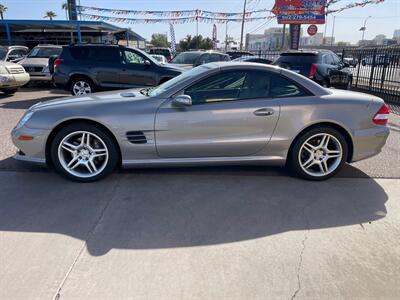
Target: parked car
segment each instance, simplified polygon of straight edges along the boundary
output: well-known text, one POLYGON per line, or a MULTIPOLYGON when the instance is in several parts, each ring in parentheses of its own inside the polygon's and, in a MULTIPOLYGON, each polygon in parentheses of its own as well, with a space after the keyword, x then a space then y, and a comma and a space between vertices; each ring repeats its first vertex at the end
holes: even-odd
POLYGON ((19 62, 25 69, 29 73, 31 81, 45 81, 47 82, 53 80, 50 72, 48 62, 50 56, 57 55, 61 54, 62 47, 55 45, 38 45, 32 49, 30 53, 23 59, 19 62))
POLYGON ((170 48, 163 48, 157 47, 159 48, 151 48, 149 51, 150 55, 151 54, 161 55, 164 56, 167 62, 171 62, 173 56, 172 52, 170 48))
POLYGON ((24 46, 0 46, 0 60, 3 61, 14 62, 14 63, 18 62, 24 58, 25 58, 29 51, 29 48, 24 46))
POLYGON ((313 80, 324 87, 333 87, 346 89, 350 89, 353 77, 352 73, 347 62, 342 61, 336 54, 328 50, 302 50, 298 51, 293 51, 283 52, 273 64, 300 74, 313 80))
POLYGON ((242 56, 233 60, 233 61, 238 62, 252 62, 256 63, 271 64, 272 62, 272 60, 263 57, 255 56, 242 56))
POLYGON ((56 85, 64 88, 70 91, 72 95, 80 95, 95 92, 100 90, 129 88, 136 87, 156 86, 182 73, 183 70, 175 66, 161 64, 150 55, 140 50, 117 45, 95 44, 76 44, 72 45, 64 46, 60 57, 54 61, 54 69, 53 80, 56 85))
POLYGON ((375 60, 374 61, 374 56, 372 55, 366 57, 361 60, 361 64, 364 66, 368 65, 372 66, 373 65, 377 66, 382 65, 382 66, 386 65, 386 66, 390 64, 390 57, 384 54, 379 54, 375 56, 375 60))
POLYGON ((171 64, 179 65, 181 67, 187 70, 197 66, 211 62, 226 61, 230 61, 230 57, 226 54, 218 52, 210 51, 189 51, 185 52, 182 52, 175 57, 171 62, 171 64))
POLYGON ((166 58, 162 55, 155 54, 151 55, 151 56, 161 63, 164 64, 168 63, 167 62, 166 58))
POLYGON ((25 72, 24 68, 20 65, 15 63, 0 61, 0 91, 6 94, 14 94, 18 88, 28 83, 30 79, 29 74, 25 72))
POLYGON ((356 67, 358 63, 358 59, 355 58, 350 55, 345 55, 343 59, 342 57, 342 53, 336 53, 336 54, 340 59, 349 64, 349 66, 354 67, 356 67))
POLYGON ((77 181, 93 181, 108 175, 121 163, 123 167, 246 164, 290 166, 299 176, 312 180, 324 180, 336 174, 344 164, 365 159, 379 153, 384 145, 389 134, 388 122, 389 110, 382 99, 372 95, 324 88, 304 76, 275 66, 247 63, 220 62, 203 65, 188 71, 155 88, 146 88, 122 92, 111 92, 49 101, 37 104, 30 108, 12 131, 12 139, 19 151, 15 159, 53 165, 57 172, 77 181))
POLYGON ((247 57, 252 56, 254 56, 254 54, 250 52, 246 51, 227 51, 226 54, 228 54, 231 60, 234 60, 243 56, 247 57))

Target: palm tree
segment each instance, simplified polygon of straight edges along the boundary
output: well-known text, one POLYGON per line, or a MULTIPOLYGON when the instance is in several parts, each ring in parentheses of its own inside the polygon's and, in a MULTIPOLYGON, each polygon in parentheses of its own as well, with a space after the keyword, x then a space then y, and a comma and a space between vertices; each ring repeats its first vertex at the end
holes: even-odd
POLYGON ((47 11, 45 16, 43 17, 45 18, 49 18, 51 22, 53 19, 53 18, 57 16, 55 13, 55 12, 52 11, 47 11))
POLYGON ((62 5, 62 9, 65 10, 66 14, 66 19, 68 19, 68 3, 66 2, 65 1, 62 5))
POLYGON ((7 7, 1 4, 0 5, 0 14, 2 21, 4 18, 4 16, 3 15, 7 9, 7 7))

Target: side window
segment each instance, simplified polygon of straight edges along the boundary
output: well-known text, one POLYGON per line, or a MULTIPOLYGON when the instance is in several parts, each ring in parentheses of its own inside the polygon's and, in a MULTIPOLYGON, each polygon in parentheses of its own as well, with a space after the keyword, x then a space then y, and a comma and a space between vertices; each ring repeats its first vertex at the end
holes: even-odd
POLYGON ((331 54, 333 62, 334 65, 338 65, 340 62, 340 61, 339 57, 335 54, 331 54))
POLYGON ((309 94, 291 81, 280 75, 274 74, 272 76, 271 74, 271 79, 270 96, 274 98, 293 97, 297 97, 306 96, 309 94))
POLYGON ((323 63, 325 64, 329 64, 329 65, 333 64, 333 59, 331 55, 329 54, 324 54, 322 60, 323 63))
POLYGON ((201 64, 205 64, 210 62, 210 54, 206 53, 207 54, 203 54, 198 58, 197 63, 201 65, 201 64))
POLYGON ((220 55, 216 53, 212 53, 210 56, 210 62, 216 62, 221 61, 221 59, 220 55))
POLYGON ((126 64, 144 64, 145 59, 141 56, 135 52, 127 49, 123 50, 123 60, 122 62, 126 64))
POLYGON ((120 59, 119 56, 119 52, 118 48, 114 47, 94 47, 92 50, 91 55, 92 53, 92 59, 95 61, 101 62, 118 63, 120 59))
POLYGON ((260 71, 248 71, 243 85, 240 94, 239 99, 247 99, 266 98, 270 97, 270 90, 271 74, 266 72, 260 71))
POLYGON ((13 50, 9 52, 8 58, 9 60, 13 60, 21 58, 22 56, 19 52, 18 50, 13 50))
POLYGON ((193 85, 185 90, 184 94, 191 96, 193 105, 215 102, 224 101, 230 101, 239 99, 239 95, 244 82, 246 77, 246 72, 242 72, 232 71, 234 72, 219 73, 203 80, 193 85))

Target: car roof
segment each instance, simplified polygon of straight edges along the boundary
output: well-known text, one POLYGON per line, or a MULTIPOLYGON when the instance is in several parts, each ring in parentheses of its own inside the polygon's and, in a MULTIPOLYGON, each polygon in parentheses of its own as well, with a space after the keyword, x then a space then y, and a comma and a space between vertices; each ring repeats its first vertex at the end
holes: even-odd
POLYGON ((48 47, 53 48, 62 48, 62 46, 60 45, 44 44, 39 44, 36 46, 34 47, 40 47, 38 48, 43 47, 50 48, 48 47))
POLYGON ((332 51, 324 49, 301 49, 299 50, 291 50, 282 52, 281 54, 286 54, 284 55, 291 54, 312 54, 317 55, 321 53, 332 53, 332 51))

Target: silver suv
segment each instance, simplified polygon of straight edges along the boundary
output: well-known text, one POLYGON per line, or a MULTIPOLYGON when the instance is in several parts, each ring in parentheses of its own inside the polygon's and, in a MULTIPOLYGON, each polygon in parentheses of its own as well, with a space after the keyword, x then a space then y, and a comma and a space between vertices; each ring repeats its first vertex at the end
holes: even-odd
POLYGON ((38 45, 29 53, 27 57, 19 62, 29 74, 31 81, 52 81, 52 76, 49 70, 48 62, 50 57, 54 55, 60 55, 62 50, 62 46, 50 45, 38 45))

